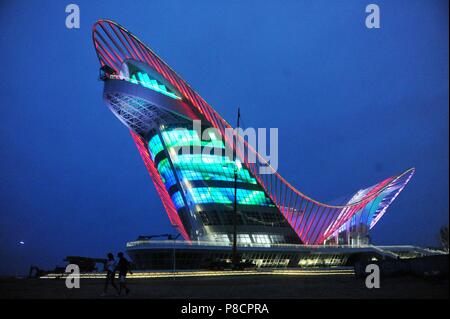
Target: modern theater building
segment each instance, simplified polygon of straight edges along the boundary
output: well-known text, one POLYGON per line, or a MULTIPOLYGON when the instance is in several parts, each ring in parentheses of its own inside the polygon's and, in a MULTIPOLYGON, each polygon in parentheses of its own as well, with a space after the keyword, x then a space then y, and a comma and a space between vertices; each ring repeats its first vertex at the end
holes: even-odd
POLYGON ((402 247, 388 248, 369 246, 369 233, 413 176, 415 169, 409 169, 398 175, 390 177, 372 186, 358 191, 342 203, 332 205, 319 202, 303 194, 281 177, 258 152, 241 137, 227 140, 225 132, 231 126, 164 62, 155 53, 128 31, 113 21, 100 20, 93 26, 93 41, 100 64, 101 77, 104 82, 104 100, 116 117, 129 129, 166 211, 171 223, 182 236, 184 241, 158 241, 143 237, 127 244, 127 251, 137 266, 143 269, 171 267, 171 257, 176 248, 177 268, 201 268, 210 261, 230 260, 235 224, 240 257, 244 260, 253 262, 258 266, 291 267, 310 265, 343 265, 355 254, 369 253, 380 256, 411 254, 414 249, 402 247), (236 142, 244 144, 244 154, 234 149, 233 156, 228 155, 225 149, 235 147, 236 142), (236 198, 237 214, 233 208, 236 198), (195 128, 194 122, 201 124, 195 128))

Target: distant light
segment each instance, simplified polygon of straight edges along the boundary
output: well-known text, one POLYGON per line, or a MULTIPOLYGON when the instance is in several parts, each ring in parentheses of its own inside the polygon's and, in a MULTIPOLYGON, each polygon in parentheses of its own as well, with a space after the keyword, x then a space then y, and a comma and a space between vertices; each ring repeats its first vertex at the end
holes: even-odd
POLYGON ((19 242, 20 245, 24 245, 26 243, 23 241, 19 241, 19 242))

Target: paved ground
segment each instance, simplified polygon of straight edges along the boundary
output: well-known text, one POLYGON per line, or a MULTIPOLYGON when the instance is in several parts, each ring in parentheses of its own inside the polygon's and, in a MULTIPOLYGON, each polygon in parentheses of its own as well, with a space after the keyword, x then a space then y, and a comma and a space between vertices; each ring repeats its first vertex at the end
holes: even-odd
MULTIPOLYGON (((257 276, 183 278, 147 279, 130 279, 128 283, 133 293, 128 297, 117 297, 111 294, 108 298, 267 298, 449 298, 449 291, 448 280, 434 280, 410 277, 394 278, 387 278, 381 281, 381 288, 370 290, 366 288, 363 280, 357 279, 352 275, 302 276, 261 275, 257 276)), ((100 296, 103 285, 102 279, 82 279, 80 289, 66 289, 64 279, 0 279, 0 298, 105 298, 100 296)))

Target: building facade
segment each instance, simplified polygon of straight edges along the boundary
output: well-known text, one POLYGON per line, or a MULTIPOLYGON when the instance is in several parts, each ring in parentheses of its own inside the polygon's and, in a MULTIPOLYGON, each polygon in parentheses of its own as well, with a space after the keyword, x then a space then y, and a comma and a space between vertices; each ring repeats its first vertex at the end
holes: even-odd
POLYGON ((203 242, 228 244, 232 241, 235 197, 237 205, 236 223, 238 244, 257 247, 284 244, 307 245, 366 245, 369 240, 369 231, 378 221, 412 177, 415 169, 410 169, 398 175, 390 177, 371 187, 360 190, 344 203, 339 205, 330 205, 310 198, 292 186, 271 167, 269 162, 241 137, 227 139, 226 130, 232 127, 182 79, 148 47, 123 27, 110 20, 100 20, 93 26, 93 41, 100 63, 101 77, 104 81, 104 99, 109 108, 130 131, 172 224, 187 242, 203 242), (243 146, 243 154, 236 149, 236 142, 243 146))

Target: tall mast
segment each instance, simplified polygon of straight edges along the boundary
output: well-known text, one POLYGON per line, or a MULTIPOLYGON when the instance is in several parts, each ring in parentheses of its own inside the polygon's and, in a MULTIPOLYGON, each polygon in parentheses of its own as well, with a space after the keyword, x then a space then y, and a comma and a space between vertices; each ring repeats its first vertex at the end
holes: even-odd
POLYGON ((236 132, 236 136, 233 140, 233 149, 234 171, 234 201, 233 224, 233 236, 232 259, 232 265, 235 270, 239 263, 239 259, 237 253, 237 176, 238 172, 237 157, 236 151, 239 136, 240 114, 240 108, 238 107, 237 121, 236 132))

